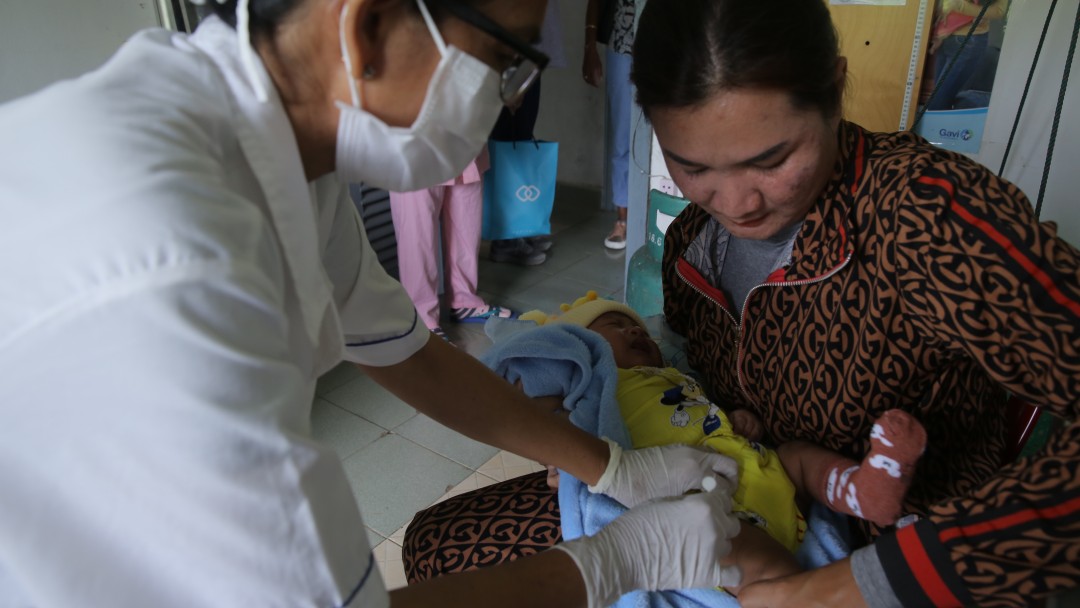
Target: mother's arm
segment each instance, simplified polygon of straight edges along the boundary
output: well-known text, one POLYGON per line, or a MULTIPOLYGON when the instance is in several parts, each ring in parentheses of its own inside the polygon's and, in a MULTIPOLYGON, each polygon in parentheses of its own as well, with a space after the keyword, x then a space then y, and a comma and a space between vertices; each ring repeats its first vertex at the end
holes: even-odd
POLYGON ((857 586, 852 564, 867 601, 874 606, 956 606, 970 604, 1016 606, 1080 585, 1080 422, 1080 252, 1057 237, 1053 225, 1037 223, 1028 200, 1018 189, 967 163, 948 163, 943 167, 925 169, 911 180, 912 222, 905 224, 896 255, 904 301, 918 327, 966 351, 997 382, 1018 397, 1063 417, 1069 423, 1038 454, 1013 463, 967 494, 932 506, 929 517, 888 536, 831 567, 749 589, 740 598, 746 606, 812 605, 841 593, 845 600, 821 605, 849 605, 857 586))
POLYGON ((1071 423, 1038 454, 1012 464, 968 494, 932 506, 929 518, 878 542, 876 552, 894 589, 906 605, 945 605, 954 602, 1021 606, 1037 598, 1080 584, 1080 564, 1076 552, 1080 542, 1080 410, 1080 252, 1057 236, 1055 226, 1037 222, 1030 203, 1016 187, 969 163, 955 162, 921 171, 911 182, 910 194, 917 209, 932 212, 932 230, 914 226, 898 251, 898 267, 907 266, 901 286, 906 303, 928 330, 965 350, 991 378, 1021 399, 1055 413, 1071 423))

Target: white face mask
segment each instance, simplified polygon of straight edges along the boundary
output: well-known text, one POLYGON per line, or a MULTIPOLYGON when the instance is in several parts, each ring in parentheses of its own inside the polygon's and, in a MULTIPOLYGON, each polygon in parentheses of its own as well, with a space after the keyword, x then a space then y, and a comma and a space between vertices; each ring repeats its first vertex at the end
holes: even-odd
POLYGON ((336 171, 343 181, 358 182, 396 192, 412 191, 436 185, 458 176, 482 150, 502 108, 500 93, 500 75, 481 61, 444 42, 422 0, 417 0, 419 8, 442 56, 429 85, 420 112, 410 128, 392 127, 363 109, 358 89, 352 77, 352 66, 345 42, 345 8, 343 10, 339 35, 352 95, 352 105, 337 102, 341 111, 336 145, 336 171))

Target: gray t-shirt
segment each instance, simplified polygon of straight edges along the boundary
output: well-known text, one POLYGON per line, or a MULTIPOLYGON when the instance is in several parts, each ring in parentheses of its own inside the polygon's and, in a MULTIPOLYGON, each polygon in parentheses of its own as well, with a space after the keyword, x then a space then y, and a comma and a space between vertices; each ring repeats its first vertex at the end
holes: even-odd
POLYGON ((730 300, 736 314, 740 315, 746 298, 751 289, 763 283, 773 271, 789 263, 794 240, 803 223, 799 222, 782 230, 771 238, 763 240, 752 240, 729 236, 722 264, 720 279, 720 288, 730 300))

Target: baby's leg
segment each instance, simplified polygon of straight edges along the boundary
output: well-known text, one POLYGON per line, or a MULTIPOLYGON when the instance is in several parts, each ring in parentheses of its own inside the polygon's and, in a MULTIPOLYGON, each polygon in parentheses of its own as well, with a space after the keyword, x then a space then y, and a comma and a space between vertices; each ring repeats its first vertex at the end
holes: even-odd
POLYGON ((802 571, 792 554, 782 545, 763 530, 743 520, 738 535, 732 539, 732 549, 729 555, 721 560, 722 565, 737 565, 741 569, 742 577, 739 586, 725 587, 726 590, 737 596, 743 587, 758 581, 795 574, 802 571))
POLYGON ((791 442, 781 445, 777 451, 786 470, 799 491, 807 493, 836 511, 865 519, 882 526, 892 525, 900 517, 903 499, 910 485, 915 466, 925 449, 926 433, 920 423, 909 414, 900 410, 889 410, 875 422, 871 436, 871 449, 861 464, 813 444, 802 442, 791 442))

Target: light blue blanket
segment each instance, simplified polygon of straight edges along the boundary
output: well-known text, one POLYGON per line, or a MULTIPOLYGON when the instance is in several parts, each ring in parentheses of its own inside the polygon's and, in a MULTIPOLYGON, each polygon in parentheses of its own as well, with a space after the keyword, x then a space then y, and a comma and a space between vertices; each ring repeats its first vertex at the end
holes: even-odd
MULTIPOLYGON (((576 326, 559 324, 540 326, 524 321, 503 322, 485 327, 496 343, 481 359, 484 363, 511 382, 521 381, 524 390, 529 396, 565 395, 564 405, 570 412, 570 420, 577 426, 595 435, 608 437, 627 449, 631 448, 629 432, 622 420, 616 398, 617 371, 610 348, 599 334, 576 326)), ((559 499, 563 537, 567 540, 594 534, 625 510, 624 506, 606 496, 589 492, 586 485, 563 471, 560 478, 559 499)), ((806 568, 819 567, 848 555, 850 543, 845 518, 815 504, 808 517, 808 534, 795 557, 806 568)), ((620 608, 701 608, 738 607, 738 602, 726 592, 708 589, 692 589, 666 592, 633 592, 622 597, 616 605, 620 608)))

